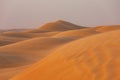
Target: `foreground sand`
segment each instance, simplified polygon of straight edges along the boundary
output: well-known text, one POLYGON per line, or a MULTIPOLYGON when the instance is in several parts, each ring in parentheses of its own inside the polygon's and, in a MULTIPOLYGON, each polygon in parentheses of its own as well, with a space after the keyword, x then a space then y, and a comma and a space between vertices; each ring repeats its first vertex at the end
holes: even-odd
POLYGON ((48 23, 44 25, 40 28, 31 30, 23 30, 18 32, 14 31, 1 32, 0 34, 1 38, 0 43, 0 80, 120 80, 119 73, 120 75, 120 68, 119 70, 120 64, 120 26, 118 25, 93 27, 91 28, 75 25, 65 21, 59 20, 54 22, 48 23))

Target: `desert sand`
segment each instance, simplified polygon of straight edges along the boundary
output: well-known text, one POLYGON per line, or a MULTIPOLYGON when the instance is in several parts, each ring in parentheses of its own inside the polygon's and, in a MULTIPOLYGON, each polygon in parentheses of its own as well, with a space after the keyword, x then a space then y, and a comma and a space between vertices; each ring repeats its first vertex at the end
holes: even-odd
POLYGON ((14 30, 8 31, 10 30, 1 31, 0 36, 0 80, 120 80, 119 73, 120 75, 120 68, 119 70, 120 64, 120 25, 97 26, 95 27, 87 27, 76 25, 66 21, 60 20, 58 20, 53 22, 47 23, 35 29, 31 29, 27 30, 26 29, 18 30, 14 30))

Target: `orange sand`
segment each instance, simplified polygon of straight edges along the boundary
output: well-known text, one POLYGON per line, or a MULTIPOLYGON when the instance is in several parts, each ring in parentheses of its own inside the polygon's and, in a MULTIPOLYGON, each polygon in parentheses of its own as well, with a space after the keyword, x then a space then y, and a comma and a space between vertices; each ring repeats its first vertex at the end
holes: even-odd
POLYGON ((111 32, 100 34, 93 36, 77 40, 63 46, 51 54, 47 57, 35 64, 21 73, 11 79, 12 80, 119 80, 120 78, 119 73, 120 75, 120 64, 119 66, 120 60, 120 48, 119 50, 120 44, 120 30, 116 30, 111 32))
POLYGON ((80 26, 65 21, 59 20, 57 21, 48 23, 40 27, 41 28, 34 29, 24 30, 26 29, 20 30, 9 30, 1 31, 0 34, 0 80, 120 80, 119 73, 120 75, 120 53, 120 25, 101 26, 89 28, 88 27, 80 26))

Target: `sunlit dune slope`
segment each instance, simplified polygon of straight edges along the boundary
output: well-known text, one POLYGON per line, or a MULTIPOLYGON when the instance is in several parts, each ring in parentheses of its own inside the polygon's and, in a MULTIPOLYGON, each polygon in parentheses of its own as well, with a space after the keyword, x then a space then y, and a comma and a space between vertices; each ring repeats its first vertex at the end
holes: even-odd
POLYGON ((67 38, 54 38, 46 37, 42 37, 40 38, 35 38, 20 42, 14 44, 8 45, 1 47, 0 48, 0 62, 1 62, 0 66, 1 68, 10 67, 19 66, 27 64, 29 64, 36 61, 37 60, 39 60, 44 57, 51 51, 54 49, 54 50, 61 45, 66 43, 72 40, 73 39, 67 38))
POLYGON ((78 29, 74 30, 70 30, 59 33, 53 36, 56 37, 78 37, 76 38, 84 37, 97 34, 99 33, 111 31, 115 30, 119 30, 120 28, 120 26, 118 25, 114 25, 110 26, 101 26, 88 28, 78 29))
POLYGON ((120 78, 119 74, 120 74, 120 52, 120 30, 116 30, 114 31, 103 33, 88 37, 77 40, 65 45, 58 49, 53 53, 42 60, 24 71, 18 75, 12 78, 11 80, 119 80, 120 78))
POLYGON ((100 26, 93 28, 98 32, 105 32, 109 31, 116 30, 120 29, 120 25, 109 25, 107 26, 100 26))
POLYGON ((99 33, 100 32, 98 32, 94 30, 92 29, 94 28, 84 28, 86 29, 81 29, 71 30, 65 31, 57 34, 53 37, 67 37, 78 38, 92 35, 99 33))
POLYGON ((12 77, 19 73, 20 71, 24 70, 30 66, 31 65, 26 65, 28 66, 23 66, 10 68, 0 69, 0 80, 8 80, 12 77))

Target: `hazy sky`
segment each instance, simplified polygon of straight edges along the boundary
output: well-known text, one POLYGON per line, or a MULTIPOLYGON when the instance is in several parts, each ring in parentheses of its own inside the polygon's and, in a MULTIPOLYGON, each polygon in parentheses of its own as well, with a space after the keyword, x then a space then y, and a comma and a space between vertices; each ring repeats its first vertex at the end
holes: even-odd
POLYGON ((91 26, 115 24, 120 24, 120 0, 0 0, 0 28, 22 28, 37 27, 45 23, 45 22, 52 21, 60 19, 65 20, 81 25, 91 26))

